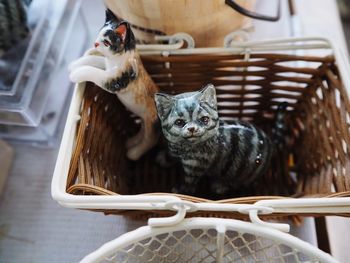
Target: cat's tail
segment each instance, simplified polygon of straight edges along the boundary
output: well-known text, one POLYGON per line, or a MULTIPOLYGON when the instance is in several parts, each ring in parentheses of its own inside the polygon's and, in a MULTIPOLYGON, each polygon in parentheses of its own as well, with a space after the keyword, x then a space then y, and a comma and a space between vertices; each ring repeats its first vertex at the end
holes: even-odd
POLYGON ((273 125, 272 131, 272 135, 271 137, 274 145, 280 150, 284 148, 286 144, 287 138, 287 132, 286 115, 288 104, 287 102, 281 102, 278 106, 273 125))

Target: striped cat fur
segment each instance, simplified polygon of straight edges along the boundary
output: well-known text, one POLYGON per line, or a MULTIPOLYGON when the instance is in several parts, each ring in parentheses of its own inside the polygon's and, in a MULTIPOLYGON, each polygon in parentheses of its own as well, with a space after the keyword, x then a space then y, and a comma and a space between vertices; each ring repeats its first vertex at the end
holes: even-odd
MULTIPOLYGON (((227 124, 219 119, 217 108, 216 93, 213 85, 209 84, 198 92, 185 93, 173 96, 161 93, 156 94, 155 99, 158 113, 161 123, 163 134, 168 143, 169 154, 180 161, 185 172, 184 183, 173 189, 173 192, 192 195, 196 193, 200 180, 204 177, 208 178, 211 192, 221 196, 236 192, 240 187, 248 185, 268 170, 274 149, 272 141, 263 131, 252 124, 241 121, 234 121, 227 124)), ((279 112, 284 114, 285 107, 279 112)), ((278 125, 274 127, 284 127, 284 125, 278 125)), ((283 116, 278 118, 283 121, 283 116)))

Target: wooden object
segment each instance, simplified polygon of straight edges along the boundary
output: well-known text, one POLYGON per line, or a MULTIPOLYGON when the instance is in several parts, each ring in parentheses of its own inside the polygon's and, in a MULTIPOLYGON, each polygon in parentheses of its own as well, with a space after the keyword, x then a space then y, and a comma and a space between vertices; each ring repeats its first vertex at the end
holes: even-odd
MULTIPOLYGON (((126 20, 131 24, 134 33, 139 42, 144 43, 149 43, 154 42, 154 35, 171 35, 180 32, 184 32, 190 34, 194 39, 197 47, 219 46, 222 47, 224 38, 227 34, 248 24, 251 19, 244 16, 234 10, 226 4, 224 0, 143 0, 138 1, 122 0, 105 0, 106 6, 113 11, 114 14, 121 19, 126 20)), ((246 9, 251 10, 254 8, 255 0, 238 0, 236 2, 246 9)))
MULTIPOLYGON (((333 56, 320 57, 279 54, 261 54, 251 54, 249 61, 244 61, 244 55, 223 54, 219 55, 186 55, 165 57, 155 56, 144 56, 143 60, 145 67, 162 92, 176 93, 196 90, 210 82, 217 87, 219 114, 224 120, 239 119, 250 121, 270 132, 275 111, 280 101, 289 102, 288 113, 289 146, 279 153, 271 170, 248 188, 237 194, 238 198, 214 201, 222 203, 252 203, 264 199, 287 198, 291 196, 305 197, 350 196, 350 134, 349 129, 350 117, 350 105, 333 56), (291 172, 295 174, 296 182, 290 176, 291 172)), ((76 138, 76 144, 71 162, 66 191, 73 194, 96 194, 100 195, 131 194, 168 192, 182 176, 180 168, 162 169, 155 164, 155 152, 151 152, 137 162, 127 161, 124 143, 127 137, 137 130, 137 121, 125 110, 116 97, 88 84, 83 100, 80 124, 76 138)), ((192 216, 204 215, 241 218, 245 215, 222 212, 199 212, 192 216)), ((183 199, 195 202, 205 202, 211 200, 190 196, 179 196, 183 199)), ((146 215, 149 211, 123 211, 120 213, 138 216, 146 215)), ((107 213, 116 213, 117 211, 102 210, 107 213)), ((157 211, 157 215, 169 213, 157 211)))
POLYGON ((13 148, 9 146, 5 141, 1 140, 0 141, 0 194, 2 193, 5 183, 5 182, 11 166, 14 154, 13 148))

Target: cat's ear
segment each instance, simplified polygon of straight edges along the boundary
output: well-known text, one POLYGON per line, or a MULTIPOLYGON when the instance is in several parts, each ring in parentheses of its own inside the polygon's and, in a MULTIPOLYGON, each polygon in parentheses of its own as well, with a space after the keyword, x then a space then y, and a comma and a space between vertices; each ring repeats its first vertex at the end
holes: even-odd
POLYGON ((118 25, 114 30, 114 32, 120 36, 121 36, 123 42, 125 46, 125 51, 127 51, 135 49, 136 45, 135 38, 130 26, 130 25, 127 21, 123 21, 118 24, 118 25))
POLYGON ((129 29, 129 24, 126 22, 124 21, 122 22, 116 27, 114 31, 119 35, 120 35, 123 41, 124 42, 128 33, 129 29))
POLYGON ((201 95, 200 99, 201 101, 209 103, 209 105, 213 108, 217 108, 217 105, 216 92, 215 88, 213 84, 208 84, 200 91, 201 95))
POLYGON ((172 107, 173 103, 173 101, 172 96, 162 93, 156 93, 155 96, 155 101, 158 114, 158 115, 160 119, 164 119, 168 114, 172 107))
POLYGON ((106 9, 105 16, 105 23, 107 23, 111 21, 116 21, 118 20, 114 14, 110 9, 106 9))

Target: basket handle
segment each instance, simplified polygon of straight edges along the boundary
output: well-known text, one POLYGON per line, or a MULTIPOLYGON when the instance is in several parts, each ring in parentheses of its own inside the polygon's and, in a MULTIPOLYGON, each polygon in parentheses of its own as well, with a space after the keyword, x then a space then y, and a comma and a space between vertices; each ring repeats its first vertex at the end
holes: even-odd
POLYGON ((193 203, 189 201, 179 200, 181 201, 169 201, 166 203, 164 208, 168 210, 175 210, 176 214, 172 216, 168 217, 160 218, 150 218, 148 221, 148 225, 151 227, 168 227, 173 226, 181 222, 185 217, 187 212, 194 212, 199 210, 204 211, 236 211, 243 214, 249 214, 251 221, 255 224, 277 229, 284 232, 289 232, 290 228, 288 224, 282 223, 270 223, 262 221, 259 217, 259 214, 269 214, 273 213, 273 209, 269 207, 260 206, 249 204, 226 204, 204 203, 193 203))
POLYGON ((225 0, 225 4, 226 4, 236 11, 245 16, 250 17, 254 19, 273 22, 280 20, 281 8, 281 0, 278 0, 277 12, 275 16, 268 16, 251 11, 244 8, 238 4, 233 0, 225 0))
POLYGON ((176 214, 172 216, 163 218, 152 218, 148 219, 148 225, 151 227, 168 227, 173 226, 179 223, 185 218, 186 214, 186 207, 184 206, 179 206, 176 214))

